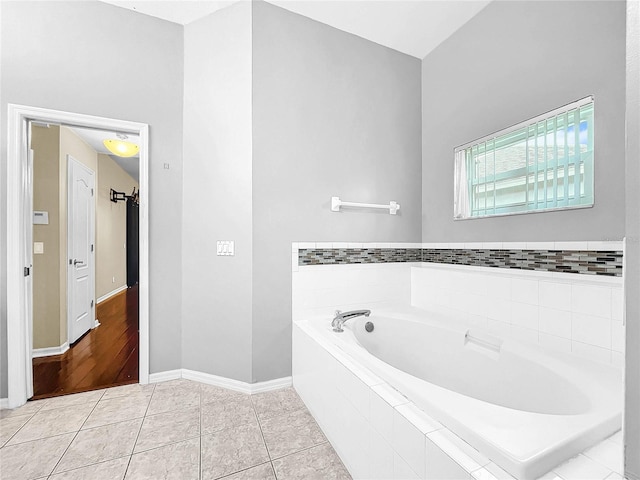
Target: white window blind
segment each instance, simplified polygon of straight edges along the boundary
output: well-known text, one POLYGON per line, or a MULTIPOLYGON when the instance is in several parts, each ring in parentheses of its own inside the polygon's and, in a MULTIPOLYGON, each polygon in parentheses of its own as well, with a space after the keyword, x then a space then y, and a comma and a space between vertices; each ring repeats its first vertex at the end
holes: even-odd
POLYGON ((592 96, 578 101, 455 149, 454 217, 459 219, 565 208, 575 208, 593 205, 594 121, 594 102, 592 96))

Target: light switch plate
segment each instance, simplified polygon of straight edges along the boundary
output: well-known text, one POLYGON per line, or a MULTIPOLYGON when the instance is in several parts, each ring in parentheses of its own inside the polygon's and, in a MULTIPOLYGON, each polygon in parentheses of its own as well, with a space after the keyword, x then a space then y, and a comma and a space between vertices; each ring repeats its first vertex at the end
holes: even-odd
POLYGON ((234 256, 234 241, 217 241, 217 255, 220 256, 234 256))
POLYGON ((43 254, 44 252, 44 243, 42 242, 34 242, 33 247, 33 254, 43 254))

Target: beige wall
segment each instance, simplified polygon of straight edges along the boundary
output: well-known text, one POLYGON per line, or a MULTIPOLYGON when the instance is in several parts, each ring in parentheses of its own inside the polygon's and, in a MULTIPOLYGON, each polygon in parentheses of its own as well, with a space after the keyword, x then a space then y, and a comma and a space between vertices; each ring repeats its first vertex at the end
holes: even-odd
MULTIPOLYGON (((140 185, 132 178, 115 162, 108 155, 98 154, 98 174, 96 224, 97 228, 96 245, 96 297, 99 298, 121 287, 126 285, 126 202, 115 203, 110 201, 110 188, 131 195, 134 186, 137 191, 140 185)), ((138 162, 137 158, 129 161, 138 162)))
POLYGON ((44 253, 33 255, 33 348, 40 348, 60 346, 60 283, 59 279, 60 263, 60 222, 59 181, 59 146, 60 138, 59 127, 53 126, 46 128, 33 126, 32 131, 32 141, 31 146, 34 152, 34 210, 48 212, 49 225, 33 225, 33 241, 44 243, 44 253))
POLYGON ((96 242, 95 246, 96 276, 96 299, 126 284, 126 206, 124 202, 114 203, 110 201, 110 188, 130 194, 135 186, 136 190, 140 186, 107 155, 99 154, 68 128, 53 126, 49 128, 33 127, 32 146, 34 150, 34 210, 49 211, 49 225, 34 225, 34 242, 44 242, 44 254, 34 256, 34 348, 58 347, 67 341, 67 200, 67 154, 95 171, 96 197, 96 242))

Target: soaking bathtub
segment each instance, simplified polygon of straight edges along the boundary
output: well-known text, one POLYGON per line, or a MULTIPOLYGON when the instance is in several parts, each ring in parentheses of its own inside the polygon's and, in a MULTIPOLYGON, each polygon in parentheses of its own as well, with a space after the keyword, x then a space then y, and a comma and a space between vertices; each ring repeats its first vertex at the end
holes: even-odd
POLYGON ((622 389, 621 373, 619 369, 566 355, 543 350, 476 330, 456 326, 450 327, 412 315, 374 314, 344 323, 342 334, 333 332, 328 318, 315 318, 305 322, 317 335, 330 342, 400 392, 427 414, 435 419, 516 478, 529 480, 537 478, 559 464, 619 430, 621 425, 622 389), (370 333, 365 327, 367 321, 374 325, 370 333))

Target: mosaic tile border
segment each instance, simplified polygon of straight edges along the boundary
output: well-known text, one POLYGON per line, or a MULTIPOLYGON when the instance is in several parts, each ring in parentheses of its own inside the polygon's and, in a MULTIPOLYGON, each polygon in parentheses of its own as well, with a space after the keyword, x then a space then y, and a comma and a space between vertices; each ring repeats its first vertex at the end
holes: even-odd
POLYGON ((358 264, 420 262, 422 261, 422 248, 417 248, 319 248, 315 249, 300 249, 298 256, 300 266, 305 265, 358 264))
POLYGON ((502 249, 443 249, 421 248, 300 248, 298 252, 298 266, 321 265, 389 263, 421 262, 538 271, 621 277, 622 273, 622 265, 623 255, 622 251, 582 250, 550 250, 538 249, 534 250, 502 249))

